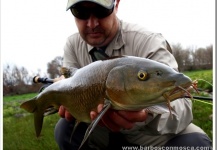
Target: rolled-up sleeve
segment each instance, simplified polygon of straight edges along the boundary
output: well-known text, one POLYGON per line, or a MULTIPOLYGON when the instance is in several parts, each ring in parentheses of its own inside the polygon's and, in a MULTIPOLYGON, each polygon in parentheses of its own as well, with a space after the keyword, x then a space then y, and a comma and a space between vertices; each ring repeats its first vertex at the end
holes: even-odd
POLYGON ((177 134, 184 130, 191 122, 193 118, 192 112, 191 110, 192 104, 191 100, 182 98, 180 99, 178 99, 170 103, 171 107, 171 112, 169 111, 166 113, 158 114, 154 114, 155 116, 153 120, 147 124, 148 128, 151 129, 157 133, 162 134, 177 134))

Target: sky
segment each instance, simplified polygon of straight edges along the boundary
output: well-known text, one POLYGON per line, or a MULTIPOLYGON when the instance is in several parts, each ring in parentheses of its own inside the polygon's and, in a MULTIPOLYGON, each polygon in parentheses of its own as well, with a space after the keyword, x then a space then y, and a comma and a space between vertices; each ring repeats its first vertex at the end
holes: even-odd
MULTIPOLYGON (((46 73, 47 64, 57 56, 62 56, 66 38, 77 31, 77 29, 70 11, 66 11, 67 0, 1 0, 1 60, 2 66, 9 64, 16 65, 19 67, 24 67, 28 69, 30 73, 36 73, 40 69, 42 73, 46 73)), ((204 47, 214 44, 215 36, 215 0, 121 0, 119 6, 117 16, 121 19, 125 21, 139 24, 152 31, 161 33, 171 44, 175 44, 180 43, 185 48, 189 47, 194 48, 204 47)))

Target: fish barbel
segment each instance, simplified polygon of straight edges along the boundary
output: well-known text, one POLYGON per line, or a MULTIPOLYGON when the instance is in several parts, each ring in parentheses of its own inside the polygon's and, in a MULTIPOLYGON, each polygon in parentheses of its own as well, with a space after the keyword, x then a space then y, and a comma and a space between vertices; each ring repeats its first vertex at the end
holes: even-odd
POLYGON ((89 123, 91 122, 90 115, 90 111, 96 111, 99 103, 103 103, 105 99, 110 101, 112 109, 121 110, 127 110, 131 111, 140 110, 157 104, 166 103, 181 97, 188 92, 185 90, 192 86, 192 80, 183 74, 178 72, 166 65, 149 59, 131 56, 123 56, 123 57, 94 62, 80 69, 77 69, 73 76, 59 81, 52 84, 45 89, 35 97, 32 99, 23 103, 20 107, 31 113, 34 113, 34 121, 37 138, 39 136, 42 128, 44 113, 47 108, 54 107, 58 109, 60 105, 63 105, 73 116, 77 121, 89 123))

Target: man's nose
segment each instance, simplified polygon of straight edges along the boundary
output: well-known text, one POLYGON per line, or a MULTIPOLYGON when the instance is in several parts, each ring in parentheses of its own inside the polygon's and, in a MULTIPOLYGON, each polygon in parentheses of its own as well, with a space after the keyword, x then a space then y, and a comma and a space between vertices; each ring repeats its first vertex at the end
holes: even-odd
POLYGON ((98 18, 93 15, 90 15, 90 16, 87 21, 87 26, 91 28, 94 28, 99 25, 99 21, 98 18))

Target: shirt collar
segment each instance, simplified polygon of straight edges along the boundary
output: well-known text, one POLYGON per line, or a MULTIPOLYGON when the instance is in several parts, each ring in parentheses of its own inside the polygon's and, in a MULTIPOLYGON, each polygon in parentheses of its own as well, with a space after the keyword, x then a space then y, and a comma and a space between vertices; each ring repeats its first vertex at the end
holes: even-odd
MULTIPOLYGON (((114 50, 118 50, 122 47, 123 47, 125 43, 123 39, 122 23, 122 21, 118 19, 119 21, 119 28, 117 33, 115 37, 114 38, 107 47, 105 51, 110 57, 112 55, 112 51, 114 50)), ((87 43, 88 52, 90 52, 94 47, 88 44, 87 43)))

